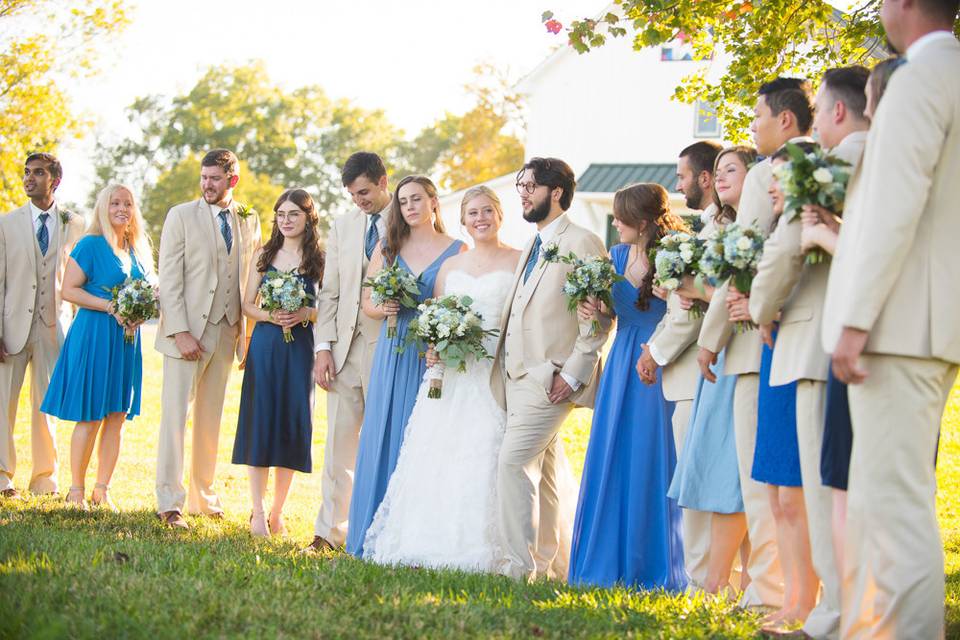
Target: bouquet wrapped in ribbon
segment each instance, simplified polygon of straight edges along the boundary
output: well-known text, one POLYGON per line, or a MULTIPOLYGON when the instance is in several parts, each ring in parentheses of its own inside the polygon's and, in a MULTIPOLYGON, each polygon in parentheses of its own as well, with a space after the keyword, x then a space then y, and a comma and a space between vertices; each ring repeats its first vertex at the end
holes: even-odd
MULTIPOLYGON (((788 223, 795 219, 804 205, 818 205, 839 215, 842 213, 851 170, 849 163, 829 155, 819 147, 807 153, 801 147, 788 142, 785 146, 790 159, 774 168, 774 174, 779 183, 784 196, 784 214, 788 223)), ((807 264, 816 264, 823 261, 826 255, 820 247, 807 252, 806 259, 807 264)))
MULTIPOLYGON (((614 283, 625 279, 618 274, 609 258, 605 256, 589 256, 585 258, 578 257, 572 252, 565 256, 559 256, 555 246, 551 245, 542 253, 545 263, 559 262, 571 265, 572 269, 567 275, 562 290, 567 297, 569 310, 575 312, 579 304, 593 296, 608 307, 612 307, 611 289, 614 283)), ((599 320, 593 319, 589 335, 594 336, 600 329, 599 320)))
MULTIPOLYGON (((270 313, 277 311, 295 312, 307 305, 315 297, 307 293, 302 279, 294 271, 277 271, 265 277, 259 289, 260 307, 270 313)), ((293 335, 289 328, 283 328, 284 343, 290 343, 294 341, 293 335)))
MULTIPOLYGON (((499 334, 497 329, 484 330, 481 315, 472 309, 473 300, 468 296, 446 295, 441 297, 427 300, 418 306, 419 315, 410 323, 407 338, 408 342, 420 340, 432 345, 443 365, 447 367, 455 367, 460 372, 465 372, 468 357, 472 356, 477 360, 492 358, 483 344, 483 338, 499 334)), ((440 398, 442 393, 442 368, 438 377, 431 376, 427 397, 433 399, 440 398)))
MULTIPOLYGON (((137 278, 127 278, 124 283, 110 289, 115 314, 121 318, 125 323, 138 324, 159 316, 159 293, 157 287, 145 279, 137 278)), ((124 332, 125 342, 131 344, 135 343, 135 331, 127 327, 124 332)))
MULTIPOLYGON (((395 261, 392 266, 384 268, 376 274, 366 279, 362 286, 371 288, 371 300, 375 305, 379 306, 390 300, 397 301, 402 307, 417 308, 417 298, 420 294, 418 281, 410 272, 404 269, 395 261)), ((397 333, 397 316, 387 316, 387 323, 386 338, 394 338, 397 333)))
MULTIPOLYGON (((669 291, 675 291, 680 285, 685 276, 690 275, 695 277, 699 275, 699 262, 705 248, 704 241, 693 235, 680 231, 673 231, 661 238, 652 260, 656 273, 655 280, 659 286, 669 291)), ((697 317, 702 316, 704 311, 700 302, 697 300, 689 312, 691 316, 697 317)))

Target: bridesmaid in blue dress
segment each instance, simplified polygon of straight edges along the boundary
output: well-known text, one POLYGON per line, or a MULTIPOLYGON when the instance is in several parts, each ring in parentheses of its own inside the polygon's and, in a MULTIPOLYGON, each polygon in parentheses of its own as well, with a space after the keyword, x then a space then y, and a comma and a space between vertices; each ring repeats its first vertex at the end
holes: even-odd
POLYGON ((274 206, 275 218, 270 240, 254 255, 242 303, 244 315, 256 322, 247 352, 232 463, 248 465, 252 505, 250 525, 252 535, 260 537, 271 534, 282 535, 285 531, 282 512, 295 471, 311 473, 313 386, 311 374, 313 363, 313 337, 312 324, 316 318, 317 284, 322 280, 324 260, 317 231, 318 218, 312 197, 302 189, 289 189, 280 196, 274 206), (258 291, 263 281, 277 272, 295 272, 309 297, 305 305, 295 312, 276 311, 269 313, 258 306, 258 291), (271 466, 275 471, 275 487, 269 521, 265 516, 263 502, 271 466), (284 330, 290 331, 293 342, 284 341, 284 330))
MULTIPOLYGON (((414 344, 397 353, 399 347, 405 345, 408 324, 416 313, 415 309, 403 308, 395 301, 389 301, 379 308, 372 303, 369 289, 365 288, 362 299, 363 312, 377 320, 392 315, 397 316, 396 337, 386 338, 386 322, 382 326, 372 364, 371 385, 367 398, 354 473, 354 486, 350 506, 346 551, 361 558, 366 533, 383 498, 396 463, 407 422, 412 411, 426 367, 414 344)), ((409 176, 399 182, 394 194, 385 238, 372 255, 367 274, 372 275, 394 261, 417 278, 420 292, 417 303, 432 297, 437 274, 445 259, 467 249, 465 244, 446 235, 441 217, 436 187, 427 177, 409 176)))
MULTIPOLYGON (((684 228, 681 220, 670 212, 667 192, 657 184, 636 184, 617 191, 614 200, 614 222, 624 243, 611 248, 611 258, 617 272, 626 278, 613 285, 613 310, 599 309, 618 318, 616 335, 599 383, 573 533, 569 577, 570 583, 608 587, 619 584, 632 588, 682 590, 686 586, 681 533, 681 511, 675 500, 667 497, 667 489, 674 472, 676 457, 671 421, 673 405, 664 398, 660 382, 647 387, 634 373, 634 364, 666 311, 666 304, 651 294, 653 274, 646 256, 667 230, 684 228)), ((584 303, 578 311, 585 320, 597 311, 593 304, 584 303)))
POLYGON ((143 219, 130 188, 122 185, 110 185, 100 192, 96 201, 92 222, 85 236, 78 241, 72 252, 63 277, 62 298, 80 308, 68 332, 41 407, 44 413, 77 423, 72 436, 70 453, 72 484, 67 497, 67 503, 86 509, 85 477, 98 432, 100 436, 96 482, 90 503, 116 510, 107 492, 118 459, 124 421, 140 414, 142 361, 139 325, 127 325, 114 313, 111 290, 129 278, 154 280, 153 258, 143 219), (133 335, 132 344, 125 339, 125 332, 133 335))

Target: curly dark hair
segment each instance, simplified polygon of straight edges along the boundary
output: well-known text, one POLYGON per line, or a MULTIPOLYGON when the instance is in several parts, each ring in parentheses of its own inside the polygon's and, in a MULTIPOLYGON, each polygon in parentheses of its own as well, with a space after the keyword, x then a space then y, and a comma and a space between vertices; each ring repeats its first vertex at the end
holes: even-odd
MULTIPOLYGON (((639 229, 646 221, 647 225, 642 238, 638 242, 639 255, 649 256, 668 231, 690 231, 681 217, 673 213, 670 206, 668 193, 664 187, 655 183, 638 183, 620 189, 614 194, 613 214, 616 219, 631 228, 639 229)), ((643 311, 647 311, 652 293, 655 270, 651 261, 640 285, 636 307, 643 311)))
MULTIPOLYGON (((320 245, 318 229, 318 218, 313 199, 307 191, 299 188, 285 190, 280 196, 273 207, 275 214, 281 204, 287 201, 291 201, 299 207, 306 215, 305 231, 301 241, 302 255, 299 272, 308 279, 319 284, 322 280, 325 262, 325 254, 320 245)), ((262 252, 257 264, 257 272, 266 273, 284 242, 284 237, 275 221, 270 238, 264 245, 262 252)))

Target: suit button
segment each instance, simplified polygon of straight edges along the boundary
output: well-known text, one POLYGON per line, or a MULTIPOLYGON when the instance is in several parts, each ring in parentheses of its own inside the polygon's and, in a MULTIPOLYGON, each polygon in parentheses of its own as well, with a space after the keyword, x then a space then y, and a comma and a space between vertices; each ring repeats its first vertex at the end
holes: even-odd
POLYGON ((207 315, 206 314, 202 314, 202 319, 206 319, 207 317, 207 315))
POLYGON ((32 313, 33 311, 33 309, 31 308, 29 308, 27 309, 28 313, 32 313))
POLYGON ((32 289, 36 289, 36 284, 33 284, 32 287, 32 289))
POLYGON ((211 294, 215 294, 215 290, 210 290, 209 293, 211 294))

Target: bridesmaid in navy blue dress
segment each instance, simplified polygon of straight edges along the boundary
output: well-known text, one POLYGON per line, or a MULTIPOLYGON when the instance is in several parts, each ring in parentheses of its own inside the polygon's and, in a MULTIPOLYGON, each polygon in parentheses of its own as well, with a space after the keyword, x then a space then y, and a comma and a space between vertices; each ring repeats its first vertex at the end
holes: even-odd
POLYGON ((295 471, 311 473, 313 386, 311 374, 313 363, 313 337, 312 324, 316 319, 316 297, 318 284, 322 279, 324 260, 318 237, 318 218, 312 197, 303 189, 290 189, 281 194, 274 207, 275 217, 270 239, 254 256, 242 302, 244 315, 256 321, 245 360, 238 421, 232 459, 233 464, 248 465, 252 504, 251 533, 255 536, 285 533, 282 511, 295 471), (257 297, 261 283, 275 273, 293 271, 302 282, 310 299, 296 312, 276 311, 269 313, 259 307, 257 297), (269 519, 265 517, 263 500, 271 467, 275 469, 275 487, 269 519), (284 340, 284 329, 291 333, 293 342, 284 340))
MULTIPOLYGON (((666 303, 651 294, 653 272, 646 257, 667 230, 683 228, 683 223, 670 212, 667 192, 657 184, 637 184, 618 191, 614 199, 614 222, 624 243, 613 247, 610 254, 616 270, 627 279, 613 285, 613 313, 618 319, 616 335, 599 383, 574 526, 569 575, 570 583, 608 587, 618 584, 634 588, 680 590, 686 587, 681 531, 681 512, 677 502, 666 495, 677 462, 671 422, 673 404, 664 399, 660 382, 647 386, 634 374, 634 364, 666 311, 666 303)), ((594 315, 595 306, 584 303, 579 311, 584 318, 594 315)))
POLYGON ((90 503, 116 510, 107 492, 118 458, 124 421, 140 414, 142 359, 139 325, 125 325, 114 313, 111 290, 128 279, 154 279, 152 254, 144 223, 131 189, 122 185, 110 185, 99 193, 94 209, 93 220, 85 236, 74 247, 63 278, 62 297, 80 308, 68 332, 41 407, 44 413, 77 423, 72 436, 70 453, 72 485, 67 496, 67 503, 86 508, 84 490, 85 476, 98 432, 100 436, 96 482, 90 503), (133 343, 125 341, 125 331, 133 334, 133 343))
MULTIPOLYGON (((386 322, 382 326, 373 360, 371 378, 373 382, 368 393, 355 467, 354 484, 350 507, 346 551, 361 558, 366 533, 381 502, 396 464, 406 425, 413 409, 426 366, 415 345, 409 345, 398 354, 398 347, 406 344, 407 326, 416 313, 416 309, 402 308, 396 301, 388 301, 381 308, 372 304, 369 289, 364 289, 362 303, 364 313, 379 320, 391 314, 397 316, 396 337, 386 338, 386 322)), ((445 235, 436 188, 427 177, 409 176, 400 181, 394 194, 385 239, 372 254, 368 275, 376 274, 386 264, 396 263, 418 278, 419 292, 418 303, 433 296, 435 280, 441 266, 446 259, 466 249, 466 245, 445 235)))

